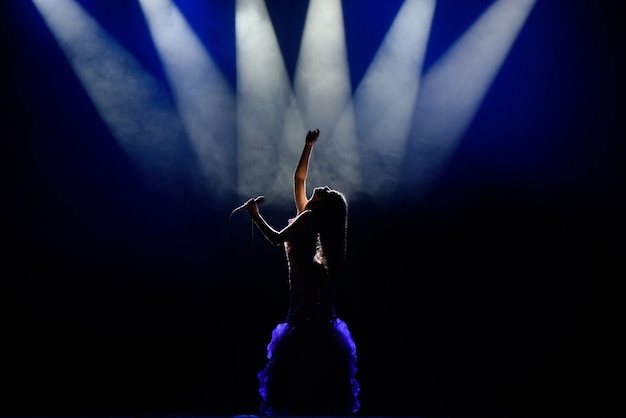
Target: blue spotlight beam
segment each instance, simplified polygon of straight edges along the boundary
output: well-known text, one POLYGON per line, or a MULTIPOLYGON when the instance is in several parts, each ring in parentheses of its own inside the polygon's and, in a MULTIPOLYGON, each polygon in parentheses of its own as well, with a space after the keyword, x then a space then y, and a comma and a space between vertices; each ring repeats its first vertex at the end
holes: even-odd
POLYGON ((419 85, 419 81, 435 5, 435 0, 416 0, 405 2, 399 11, 373 61, 369 67, 356 92, 354 98, 361 163, 360 170, 367 189, 363 191, 378 198, 389 196, 399 184, 399 177, 419 85))
MULTIPOLYGON (((325 184, 339 189, 348 194, 360 187, 360 176, 358 170, 358 160, 357 145, 351 100, 351 86, 348 66, 343 19, 343 13, 340 0, 317 0, 309 3, 295 75, 295 93, 308 129, 320 128, 320 144, 315 151, 314 162, 309 171, 309 178, 316 184, 325 184)), ((300 149, 304 131, 296 138, 300 149)))
POLYGON ((140 2, 163 63, 176 100, 178 110, 181 116, 187 136, 199 160, 205 187, 214 196, 228 195, 234 191, 236 181, 234 176, 235 144, 230 138, 235 138, 235 107, 234 96, 225 78, 215 64, 176 6, 169 0, 141 0, 140 2))
POLYGON ((279 45, 264 2, 257 0, 237 0, 236 7, 237 85, 237 101, 238 183, 237 188, 240 198, 244 199, 260 194, 268 195, 268 206, 279 200, 283 202, 292 199, 292 185, 293 170, 300 144, 294 144, 295 138, 304 137, 304 125, 289 80, 279 45))
POLYGON ((87 13, 74 0, 33 0, 35 5, 47 24, 95 107, 113 136, 125 151, 139 167, 146 186, 158 188, 185 174, 174 158, 185 146, 183 129, 165 87, 141 67, 135 58, 118 43, 87 13))
POLYGON ((405 173, 403 177, 408 189, 413 191, 413 198, 422 199, 428 195, 449 158, 471 123, 494 79, 497 75, 535 3, 535 0, 497 0, 488 9, 444 56, 428 72, 423 78, 415 109, 411 138, 405 156, 405 173))
POLYGON ((238 0, 236 19, 238 78, 238 138, 239 194, 246 198, 260 193, 271 195, 281 203, 291 202, 293 170, 299 157, 307 130, 318 128, 322 131, 323 144, 317 148, 308 178, 317 184, 328 184, 347 192, 357 183, 358 171, 353 119, 344 117, 339 121, 342 112, 350 102, 350 88, 340 1, 311 2, 307 15, 294 82, 296 89, 292 88, 267 10, 262 1, 238 0))

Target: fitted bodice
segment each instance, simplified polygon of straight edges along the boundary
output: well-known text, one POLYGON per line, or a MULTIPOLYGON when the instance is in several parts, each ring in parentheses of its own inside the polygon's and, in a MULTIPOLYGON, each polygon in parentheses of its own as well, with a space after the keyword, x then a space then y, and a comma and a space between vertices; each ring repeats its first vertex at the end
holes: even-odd
POLYGON ((334 291, 335 285, 330 278, 325 267, 315 258, 318 234, 316 228, 311 228, 285 242, 285 248, 289 271, 290 304, 287 322, 295 324, 310 321, 323 321, 335 319, 334 300, 334 291))

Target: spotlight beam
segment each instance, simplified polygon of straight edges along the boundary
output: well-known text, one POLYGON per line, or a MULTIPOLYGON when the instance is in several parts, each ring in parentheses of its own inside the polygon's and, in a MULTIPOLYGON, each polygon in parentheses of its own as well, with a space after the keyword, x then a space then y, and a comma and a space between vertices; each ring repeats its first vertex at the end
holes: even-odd
POLYGON ((419 86, 420 77, 435 6, 435 0, 413 0, 404 2, 377 53, 355 93, 354 102, 357 121, 362 176, 367 188, 366 192, 373 196, 384 197, 392 193, 399 184, 399 178, 419 86))
POLYGON ((154 78, 86 12, 72 0, 34 0, 35 5, 47 24, 89 97, 113 136, 124 150, 139 167, 146 185, 150 187, 160 187, 183 174, 173 156, 186 146, 183 140, 183 132, 181 124, 164 87, 154 78))
POLYGON ((498 73, 533 7, 535 0, 497 0, 487 10, 441 59, 423 77, 414 115, 412 140, 408 145, 405 160, 405 178, 410 190, 419 190, 421 199, 426 196, 473 119, 492 83, 498 73))
POLYGON ((200 162, 205 184, 213 196, 220 196, 235 190, 234 166, 235 158, 235 109, 234 96, 222 74, 189 26, 177 7, 169 0, 139 0, 174 93, 176 101, 187 135, 200 162))
POLYGON ((236 7, 237 83, 238 192, 242 199, 263 193, 272 196, 266 204, 271 205, 278 201, 284 202, 292 199, 292 183, 294 163, 299 151, 294 143, 295 138, 304 137, 304 125, 290 84, 288 75, 270 18, 264 2, 256 0, 237 0, 236 7))
MULTIPOLYGON (((327 184, 340 189, 348 194, 359 186, 360 180, 354 118, 351 101, 351 87, 348 66, 341 0, 317 0, 309 2, 295 75, 295 91, 307 129, 319 128, 321 132, 320 139, 320 146, 316 147, 314 161, 309 171, 309 177, 317 184, 327 184)), ((301 149, 303 132, 296 139, 301 149)))

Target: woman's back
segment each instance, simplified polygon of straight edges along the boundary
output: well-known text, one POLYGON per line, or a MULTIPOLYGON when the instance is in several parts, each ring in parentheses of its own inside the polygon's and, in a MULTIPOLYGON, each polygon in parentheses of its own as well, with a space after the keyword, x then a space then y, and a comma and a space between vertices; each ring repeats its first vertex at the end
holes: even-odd
POLYGON ((289 272, 290 303, 287 321, 292 324, 301 323, 305 321, 326 321, 335 318, 334 301, 334 289, 335 285, 322 262, 316 255, 319 248, 319 229, 313 212, 302 213, 298 220, 299 224, 298 233, 285 242, 285 248, 289 272))

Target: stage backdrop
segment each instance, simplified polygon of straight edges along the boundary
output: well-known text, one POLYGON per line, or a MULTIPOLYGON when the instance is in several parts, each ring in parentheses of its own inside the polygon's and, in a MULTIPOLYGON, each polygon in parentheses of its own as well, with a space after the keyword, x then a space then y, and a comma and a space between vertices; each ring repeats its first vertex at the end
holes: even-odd
POLYGON ((279 229, 294 215, 291 178, 308 129, 321 129, 312 157, 308 188, 326 184, 345 192, 349 206, 347 274, 337 290, 337 314, 348 323, 357 345, 362 415, 465 416, 480 414, 605 416, 623 410, 624 299, 618 288, 624 280, 624 15, 614 2, 569 0, 391 1, 186 1, 8 0, 1 3, 3 191, 2 357, 0 415, 231 415, 259 413, 256 374, 262 367, 272 328, 285 318, 289 298, 284 253, 252 229, 247 212, 230 212, 251 197, 263 195, 262 214, 279 229))

